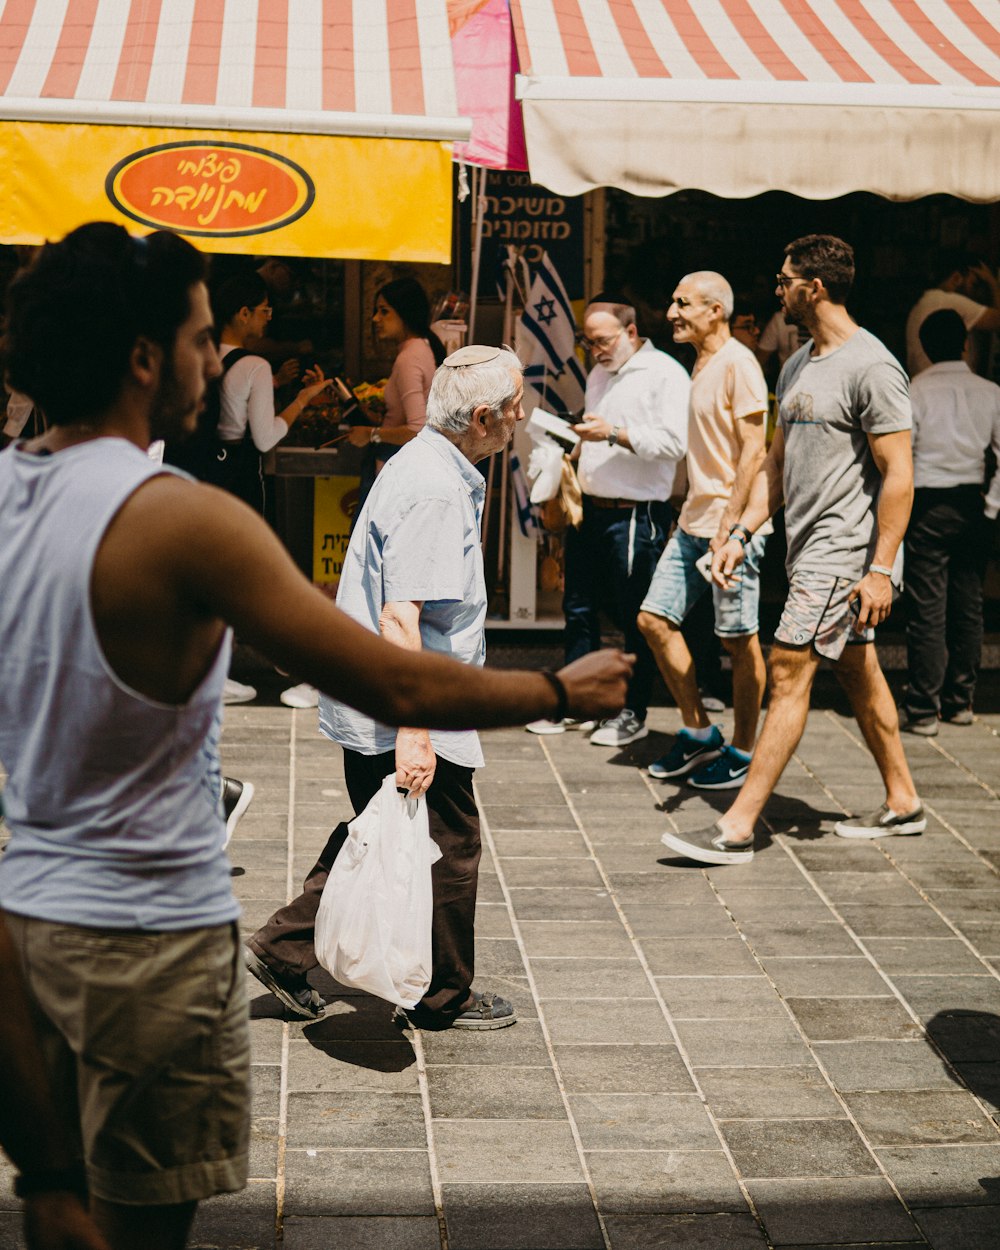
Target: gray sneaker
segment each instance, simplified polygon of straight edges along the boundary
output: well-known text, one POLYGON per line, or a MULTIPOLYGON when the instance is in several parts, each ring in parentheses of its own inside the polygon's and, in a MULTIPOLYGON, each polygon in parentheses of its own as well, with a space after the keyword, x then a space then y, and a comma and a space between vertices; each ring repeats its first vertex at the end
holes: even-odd
POLYGON ((590 740, 591 744, 601 746, 622 747, 647 736, 649 731, 644 721, 640 720, 631 709, 625 708, 616 716, 603 721, 591 735, 590 740))
POLYGON ((926 829, 926 819, 921 805, 908 814, 897 815, 884 803, 879 810, 873 814, 865 817, 852 817, 839 822, 835 826, 835 833, 843 838, 872 839, 895 835, 919 835, 926 829))
POLYGON ((325 1004, 318 992, 308 985, 305 978, 279 974, 267 966, 250 947, 244 946, 245 966, 285 1007, 299 1017, 309 1020, 318 1020, 325 1014, 325 1004))
POLYGON ((574 730, 586 733, 595 728, 597 722, 593 720, 580 720, 566 716, 562 721, 545 718, 528 723, 525 727, 527 731, 537 735, 555 735, 574 730))
POLYGON ((686 834, 665 833, 661 837, 662 843, 679 854, 698 863, 713 865, 722 865, 751 862, 754 855, 754 838, 741 842, 731 842, 717 823, 709 827, 686 834))

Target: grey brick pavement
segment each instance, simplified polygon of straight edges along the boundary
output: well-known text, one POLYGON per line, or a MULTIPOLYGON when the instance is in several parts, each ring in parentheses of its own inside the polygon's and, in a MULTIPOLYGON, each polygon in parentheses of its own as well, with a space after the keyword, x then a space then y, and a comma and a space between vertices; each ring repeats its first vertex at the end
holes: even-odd
MULTIPOLYGON (((384 1004, 316 979, 332 998, 325 1020, 308 1026, 283 1022, 279 1005, 251 981, 255 1089, 252 1182, 243 1194, 203 1204, 193 1244, 206 1250, 397 1250, 755 1250, 759 1247, 935 1246, 936 1250, 994 1250, 1000 1243, 1000 715, 905 743, 930 820, 923 837, 856 845, 834 837, 832 823, 845 811, 872 809, 881 801, 877 775, 853 722, 829 709, 811 712, 807 733, 774 798, 753 864, 702 870, 670 856, 658 839, 665 828, 698 828, 726 799, 649 781, 640 768, 665 749, 678 717, 673 709, 653 709, 651 737, 621 753, 595 748, 575 733, 541 740, 516 729, 484 735, 488 764, 478 782, 486 840, 477 924, 478 984, 513 996, 521 1018, 514 1028, 481 1036, 398 1032, 384 1004)), ((346 803, 338 752, 316 734, 315 714, 253 706, 228 709, 223 754, 227 772, 254 780, 258 793, 232 844, 248 932, 292 894, 346 803)), ((13 1216, 0 1216, 0 1248, 13 1244, 13 1216)))

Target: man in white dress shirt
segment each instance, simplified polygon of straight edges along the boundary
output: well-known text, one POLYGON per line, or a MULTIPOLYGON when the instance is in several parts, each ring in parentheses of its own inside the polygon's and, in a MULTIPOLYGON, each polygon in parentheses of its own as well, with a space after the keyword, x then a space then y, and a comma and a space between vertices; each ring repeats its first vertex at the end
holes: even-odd
POLYGON ((967 337, 965 324, 959 312, 944 308, 928 316, 920 328, 921 345, 931 364, 910 384, 913 415, 914 502, 906 537, 906 583, 909 596, 907 631, 909 682, 900 713, 902 730, 924 736, 937 735, 939 719, 962 726, 970 723, 983 634, 982 586, 987 553, 986 518, 995 518, 1000 508, 1000 473, 994 473, 984 506, 982 494, 987 446, 1000 456, 1000 387, 972 372, 963 358, 967 337))
MULTIPOLYGON (((584 314, 584 344, 595 362, 587 381, 584 419, 573 428, 582 439, 577 469, 583 496, 583 525, 566 533, 564 608, 566 657, 574 659, 600 648, 599 609, 606 607, 624 632, 625 650, 637 656, 624 711, 594 728, 590 740, 593 745, 622 747, 647 735, 646 714, 656 667, 651 653, 636 624, 638 612, 666 541, 672 519, 670 503, 676 467, 686 452, 689 377, 682 365, 639 336, 634 308, 603 293, 589 302, 584 314)), ((581 725, 575 721, 537 721, 527 727, 533 733, 559 733, 581 725)))

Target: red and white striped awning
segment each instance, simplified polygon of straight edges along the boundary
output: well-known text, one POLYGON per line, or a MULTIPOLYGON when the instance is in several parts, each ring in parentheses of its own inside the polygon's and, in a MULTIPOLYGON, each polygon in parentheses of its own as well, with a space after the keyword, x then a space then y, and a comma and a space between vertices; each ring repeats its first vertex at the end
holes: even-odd
POLYGON ((0 0, 0 120, 53 121, 447 140, 467 140, 471 124, 458 116, 446 0, 0 0))
POLYGON ((531 176, 563 195, 611 184, 638 194, 659 195, 681 188, 701 188, 727 197, 744 197, 777 188, 812 198, 828 198, 856 190, 870 190, 898 199, 945 191, 974 200, 1000 199, 1000 0, 511 0, 521 68, 517 95, 522 100, 531 176))

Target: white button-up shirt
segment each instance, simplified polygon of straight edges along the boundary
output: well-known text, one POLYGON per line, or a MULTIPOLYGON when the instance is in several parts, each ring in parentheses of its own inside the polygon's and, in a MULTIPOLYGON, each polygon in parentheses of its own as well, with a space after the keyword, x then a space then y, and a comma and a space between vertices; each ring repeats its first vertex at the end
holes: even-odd
MULTIPOLYGON (((915 487, 940 488, 983 483, 985 471, 985 450, 989 445, 1000 459, 1000 387, 972 372, 964 361, 945 361, 930 366, 911 381, 910 392, 913 414, 912 438, 914 463, 915 487)), ((1000 475, 994 474, 986 499, 986 516, 993 518, 1000 512, 1000 475)))
MULTIPOLYGON (((423 649, 442 652, 468 664, 482 665, 485 658, 484 629, 487 605, 480 530, 485 493, 484 477, 446 436, 428 426, 389 460, 377 478, 351 537, 336 598, 340 609, 374 633, 379 632, 379 616, 386 602, 422 602, 419 626, 423 649)), ((325 695, 320 695, 320 732, 345 748, 366 756, 395 750, 396 731, 325 695)), ((475 730, 433 731, 430 736, 435 754, 458 765, 475 768, 485 762, 475 730)))
POLYGON ((581 489, 587 495, 642 501, 664 501, 671 496, 677 463, 686 455, 690 378, 682 365, 646 340, 615 374, 596 364, 587 378, 586 411, 626 430, 633 451, 611 446, 605 441, 583 443, 578 468, 581 489))

